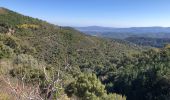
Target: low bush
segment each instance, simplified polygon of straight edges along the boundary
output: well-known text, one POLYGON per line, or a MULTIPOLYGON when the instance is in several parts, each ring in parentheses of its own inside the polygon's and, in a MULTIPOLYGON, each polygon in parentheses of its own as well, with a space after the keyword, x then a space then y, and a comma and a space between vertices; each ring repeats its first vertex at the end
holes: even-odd
POLYGON ((4 58, 8 58, 11 57, 12 53, 13 55, 13 50, 9 47, 5 45, 2 43, 0 43, 0 59, 4 58))

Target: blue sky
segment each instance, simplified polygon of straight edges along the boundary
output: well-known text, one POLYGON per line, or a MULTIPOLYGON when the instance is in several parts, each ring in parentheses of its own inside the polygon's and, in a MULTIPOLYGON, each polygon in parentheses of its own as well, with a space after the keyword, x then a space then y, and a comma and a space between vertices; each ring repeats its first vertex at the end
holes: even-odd
POLYGON ((3 7, 16 11, 23 14, 42 19, 55 24, 66 26, 90 26, 94 25, 99 26, 120 27, 135 27, 156 26, 163 26, 167 27, 168 25, 170 28, 170 0, 0 0, 0 6, 3 7))

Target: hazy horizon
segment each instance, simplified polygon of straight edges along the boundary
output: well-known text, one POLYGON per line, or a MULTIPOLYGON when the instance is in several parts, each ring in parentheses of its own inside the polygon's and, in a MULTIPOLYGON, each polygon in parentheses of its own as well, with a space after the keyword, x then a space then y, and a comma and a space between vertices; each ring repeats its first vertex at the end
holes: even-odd
MULTIPOLYGON (((112 27, 112 26, 102 26, 102 25, 101 26, 98 26, 98 25, 90 25, 90 26, 87 25, 87 26, 75 26, 73 25, 73 26, 70 26, 70 27, 103 27, 103 28, 145 28, 146 27, 147 28, 147 27, 151 27, 152 28, 153 27, 154 28, 154 27, 160 27, 160 28, 170 28, 170 26, 136 26, 136 27, 133 26, 130 26, 130 27, 112 27)), ((67 25, 62 25, 64 26, 67 27, 67 25)), ((69 26, 68 27, 69 27, 69 26)))
POLYGON ((170 12, 170 7, 169 5, 170 1, 166 0, 133 0, 126 0, 128 1, 122 0, 88 0, 84 1, 74 0, 67 1, 69 0, 59 0, 43 1, 23 0, 25 1, 16 0, 10 1, 12 0, 1 0, 0 5, 2 7, 9 8, 7 9, 13 10, 22 14, 41 19, 57 25, 64 26, 73 26, 80 27, 93 26, 114 27, 118 28, 139 27, 152 27, 156 26, 163 27, 170 27, 170 15, 169 10, 170 12))

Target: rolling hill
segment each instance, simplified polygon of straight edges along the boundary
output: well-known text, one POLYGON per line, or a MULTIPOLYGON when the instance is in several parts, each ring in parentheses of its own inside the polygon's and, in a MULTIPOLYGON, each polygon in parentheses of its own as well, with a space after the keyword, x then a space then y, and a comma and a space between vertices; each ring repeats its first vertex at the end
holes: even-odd
MULTIPOLYGON (((42 20, 23 15, 7 9, 5 8, 0 8, 0 44, 1 50, 0 54, 1 68, 2 71, 1 76, 9 78, 15 82, 15 78, 21 81, 24 81, 28 86, 32 85, 39 84, 41 88, 40 88, 43 92, 47 92, 49 91, 43 88, 50 88, 57 85, 65 87, 73 81, 74 81, 79 74, 84 73, 96 73, 100 69, 109 66, 115 66, 114 63, 116 63, 118 59, 122 59, 125 56, 130 56, 139 53, 144 50, 143 47, 138 46, 134 44, 126 42, 122 40, 117 40, 107 39, 90 36, 78 31, 73 28, 69 27, 63 27, 54 25, 42 20), (55 81, 51 79, 58 79, 62 78, 61 83, 50 83, 55 81), (49 74, 49 77, 46 72, 46 70, 49 74)), ((49 95, 46 97, 45 93, 42 93, 41 96, 49 99, 55 97, 49 93, 56 93, 56 91, 52 91, 46 94, 49 95)), ((57 91, 62 94, 66 94, 63 92, 63 87, 62 92, 57 91)), ((7 90, 7 95, 9 92, 7 90)), ((54 87, 52 88, 58 88, 54 87)), ((1 84, 5 83, 0 83, 1 84)))
POLYGON ((65 57, 68 52, 72 55, 72 54, 76 53, 76 57, 80 57, 81 54, 90 52, 100 56, 102 55, 105 56, 106 52, 110 53, 114 56, 118 56, 123 54, 121 53, 128 53, 132 51, 137 51, 143 48, 140 47, 135 45, 122 42, 115 40, 111 40, 94 37, 86 35, 70 27, 64 27, 53 25, 41 20, 22 15, 6 9, 4 9, 5 15, 4 13, 0 15, 0 33, 5 34, 10 33, 11 36, 17 38, 19 42, 20 41, 23 41, 18 45, 25 45, 29 47, 34 48, 36 51, 36 55, 34 55, 36 58, 45 60, 47 63, 52 64, 55 62, 56 58, 60 58, 61 62, 65 57), (110 48, 110 51, 104 51, 108 48, 110 48))

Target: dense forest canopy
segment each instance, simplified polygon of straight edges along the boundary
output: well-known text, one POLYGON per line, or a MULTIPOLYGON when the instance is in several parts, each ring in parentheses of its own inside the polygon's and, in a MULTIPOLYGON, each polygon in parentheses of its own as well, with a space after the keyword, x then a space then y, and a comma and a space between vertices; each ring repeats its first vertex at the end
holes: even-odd
POLYGON ((133 43, 138 44, 136 45, 149 46, 159 48, 163 48, 164 47, 168 44, 170 44, 170 38, 156 38, 142 37, 129 37, 124 40, 126 40, 133 43))

